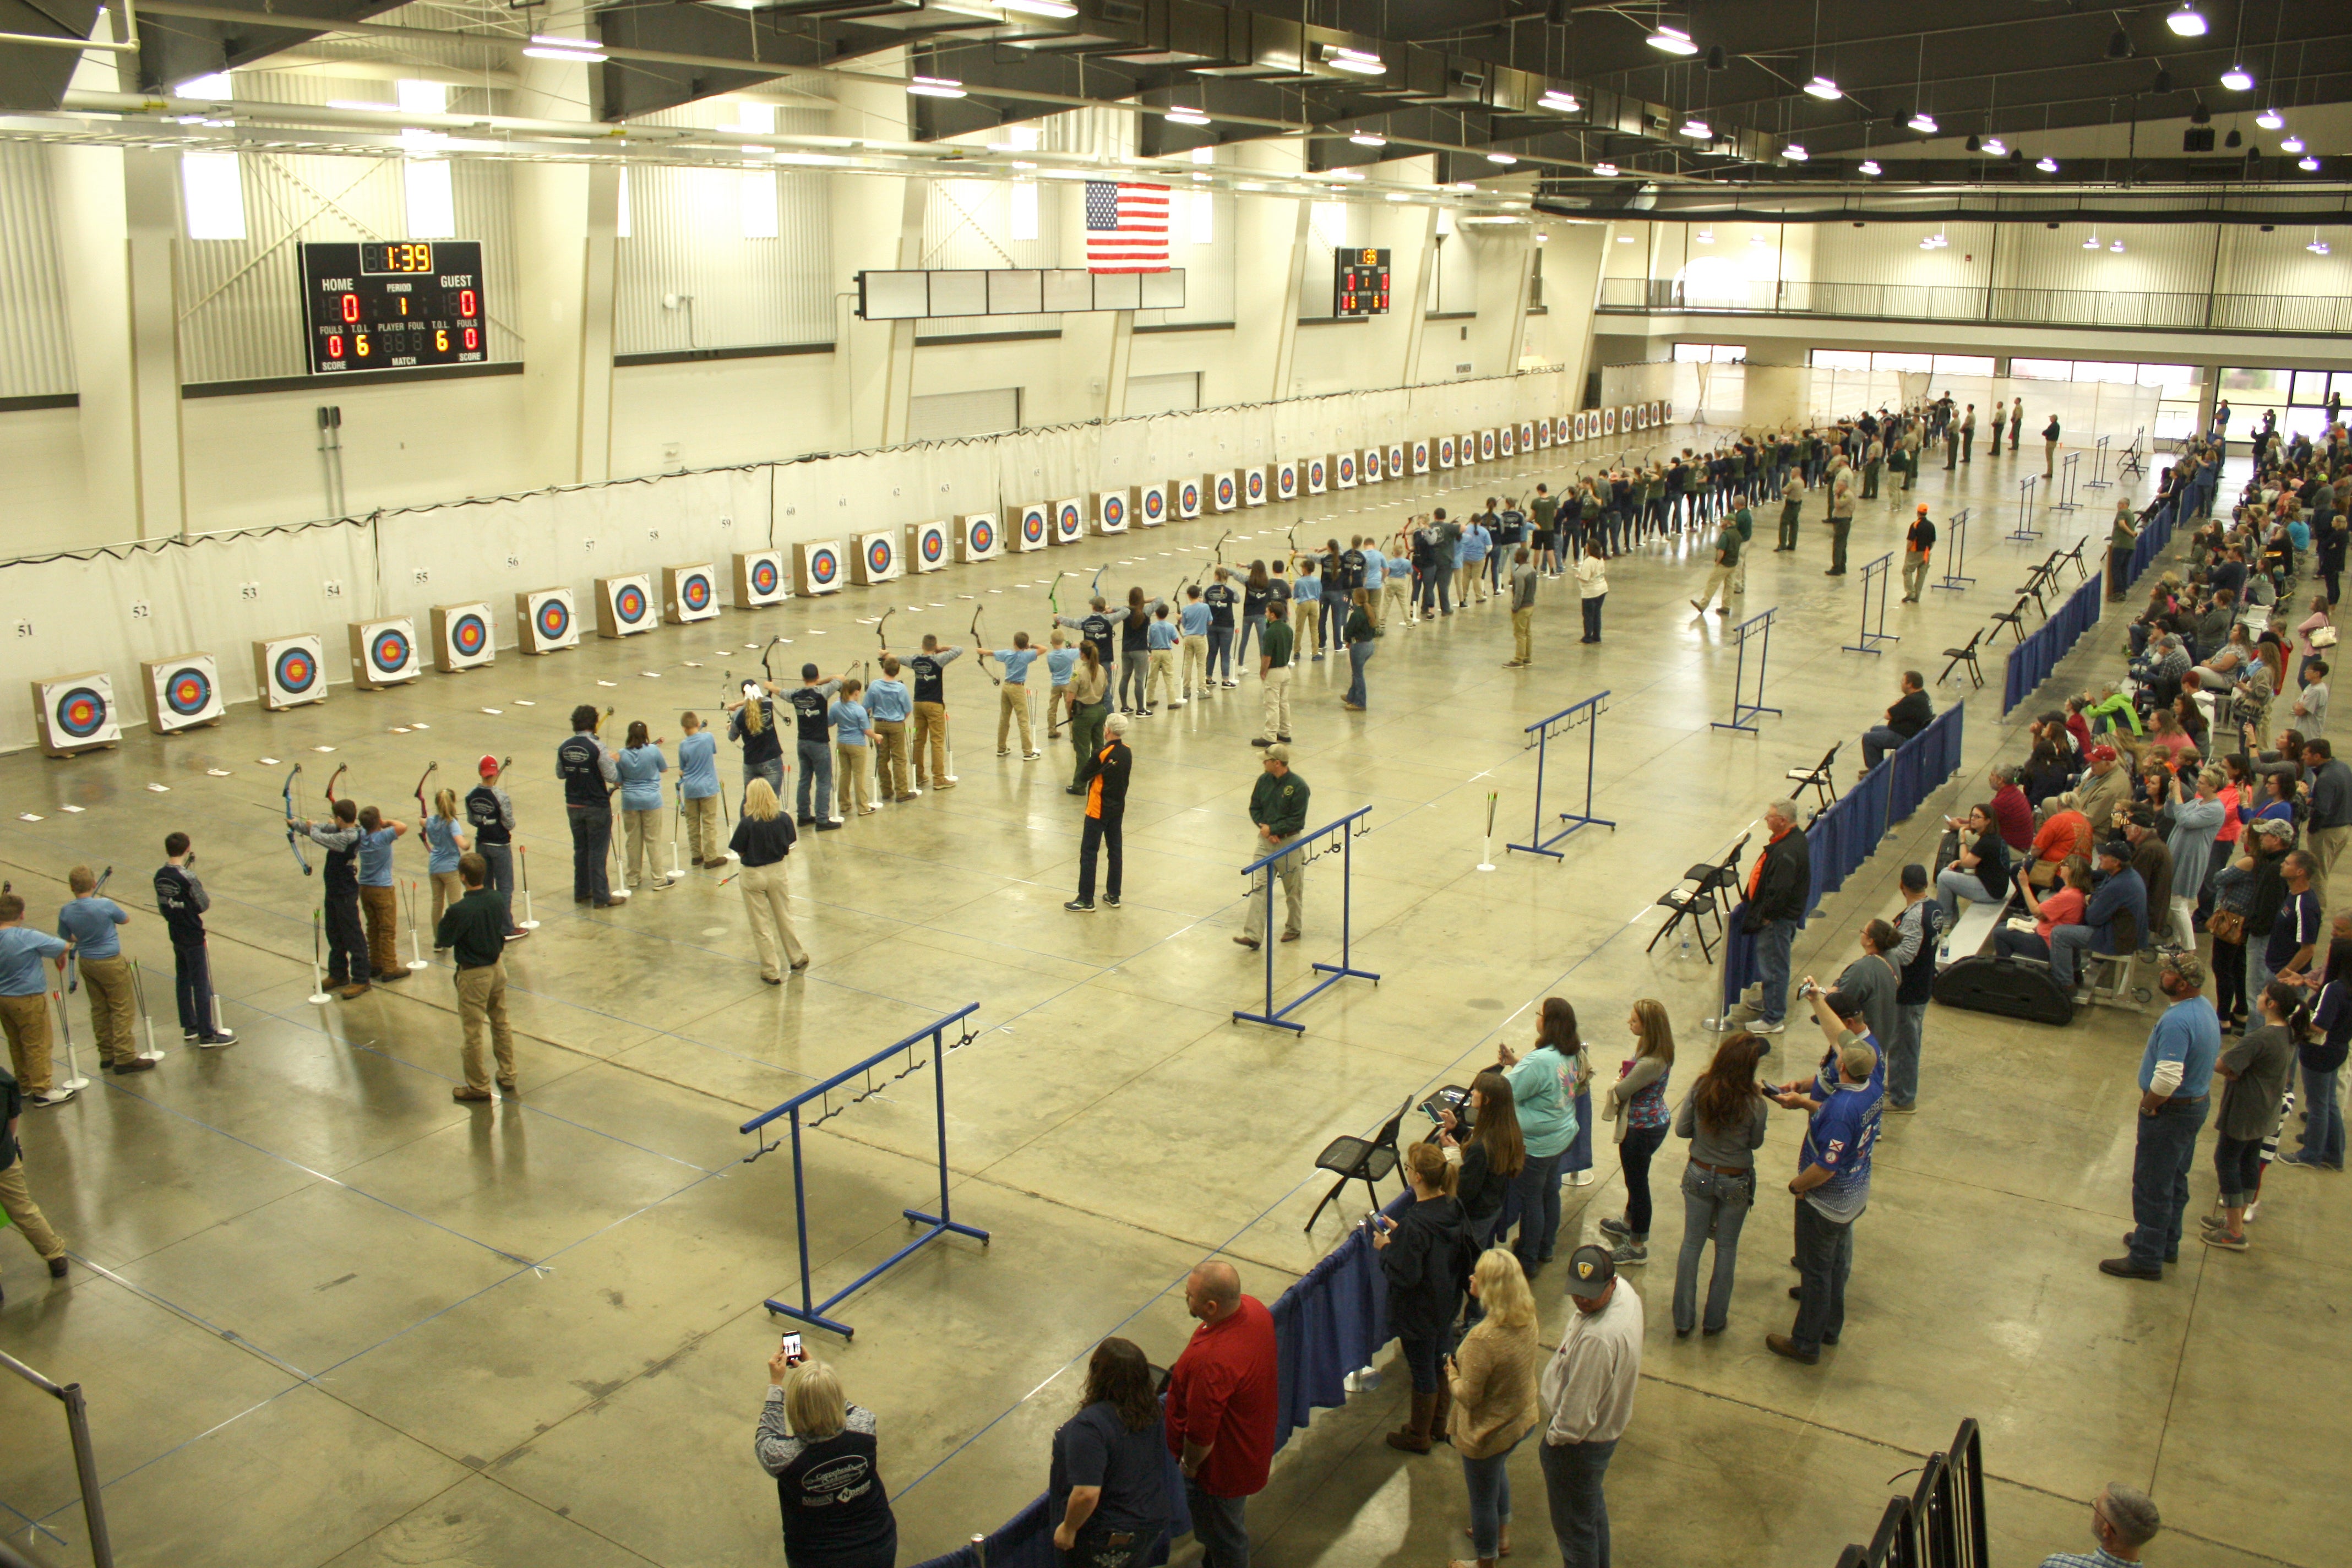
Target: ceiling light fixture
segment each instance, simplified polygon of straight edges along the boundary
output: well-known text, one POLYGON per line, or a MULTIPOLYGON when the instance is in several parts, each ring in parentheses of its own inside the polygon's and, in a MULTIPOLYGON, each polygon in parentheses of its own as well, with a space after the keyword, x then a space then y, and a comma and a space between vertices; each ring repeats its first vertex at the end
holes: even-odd
POLYGON ((593 40, 534 35, 530 43, 521 52, 528 57, 569 63, 604 64, 608 58, 603 51, 601 45, 593 40))
POLYGON ((1689 116, 1680 130, 1680 134, 1696 140, 1707 140, 1712 138, 1713 133, 1707 122, 1695 116, 1689 116))
POLYGON ((1385 75, 1385 67, 1379 54, 1343 46, 1326 46, 1323 63, 1332 68, 1367 76, 1385 75))
POLYGON ((2167 26, 2175 35, 2185 37, 2200 37, 2205 36, 2209 27, 2206 19, 2184 0, 2180 7, 2167 16, 2167 26))
POLYGON ((1065 3, 1061 0, 997 0, 1000 9, 1010 12, 1058 19, 1075 16, 1077 13, 1076 5, 1065 3))
POLYGON ((2084 245, 2084 249, 2095 250, 2101 247, 2094 230, 2084 245))
POLYGON ((1351 143, 1369 148, 1380 148, 1387 145, 1387 138, 1376 133, 1361 132, 1350 134, 1349 139, 1351 143))
MULTIPOLYGON (((400 109, 396 103, 376 101, 344 100, 330 100, 326 106, 331 109, 345 110, 396 113, 400 109)), ((179 96, 188 96, 184 93, 179 96)))
POLYGON ((1687 57, 1697 53, 1697 47, 1687 32, 1661 23, 1654 32, 1647 37, 1645 41, 1650 47, 1670 54, 1687 57))
POLYGON ((1803 90, 1809 95, 1826 100, 1833 100, 1841 97, 1841 90, 1833 79, 1817 74, 1804 86, 1803 90))
POLYGON ((1515 164, 1518 161, 1516 155, 1507 153, 1490 151, 1485 154, 1486 161, 1500 165, 1507 166, 1515 164))
POLYGON ((1864 175, 1877 176, 1883 173, 1881 166, 1875 160, 1864 159, 1858 167, 1864 175))
POLYGON ((2220 82, 2222 87, 2232 91, 2248 91, 2255 85, 2255 79, 2241 65, 2234 65, 2220 76, 2220 82))
POLYGON ((1712 229, 1704 228, 1695 231, 1693 237, 1697 244, 1711 245, 1715 243, 1715 235, 1712 229))
POLYGON ((1185 107, 1174 107, 1164 111, 1164 117, 1169 122, 1198 127, 1209 125, 1212 121, 1207 115, 1198 110, 1185 107))
POLYGON ((1937 121, 1924 110, 1914 114, 1907 123, 1910 128, 1923 134, 1935 134, 1938 130, 1937 121))
POLYGON ((2111 252, 2116 254, 2123 254, 2126 247, 2124 242, 2118 238, 2112 243, 2108 247, 2111 252))
POLYGON ((1461 194, 1477 194, 1478 187, 1474 181, 1462 181, 1454 184, 1451 189, 1461 194))
POLYGON ((1603 162, 1593 164, 1591 173, 1598 177, 1614 177, 1618 173, 1618 167, 1611 163, 1603 162))
POLYGON ((2055 159, 2046 155, 2036 161, 2035 167, 2042 172, 2047 174, 2058 173, 2060 165, 2055 159))
POLYGON ((2297 168, 2308 173, 2316 173, 2321 165, 2320 160, 2315 156, 2306 156, 2298 160, 2297 168))
POLYGON ((1635 243, 1635 237, 1629 235, 1621 235, 1617 237, 1617 243, 1628 245, 1635 243))
POLYGON ((2292 154, 2299 154, 2305 151, 2305 144, 2300 137, 2291 135, 2282 139, 2280 145, 2282 153, 2292 154))
POLYGON ((1791 143, 1786 145, 1782 151, 1783 157, 1789 161, 1801 163, 1809 160, 1809 153, 1801 143, 1791 143))
POLYGON ((915 76, 905 90, 912 95, 958 100, 968 95, 959 80, 924 76, 915 76))
POLYGON ((2315 228, 2313 240, 2304 248, 2315 254, 2325 255, 2328 253, 2328 247, 2326 242, 2319 237, 2318 231, 2315 228))
POLYGON ((2256 124, 2265 130, 2276 130, 2282 128, 2284 122, 2283 114, 2273 107, 2266 107, 2263 110, 2260 111, 2255 118, 2256 124))
POLYGON ((1554 88, 1544 92, 1538 100, 1538 107, 1564 113, 1574 113, 1580 110, 1580 103, 1572 94, 1554 88))
POLYGON ((1338 168, 1327 172, 1328 179, 1342 181, 1362 181, 1367 177, 1361 170, 1349 168, 1338 168))
POLYGON ((1983 150, 1988 155, 1998 156, 2006 156, 2008 149, 2004 142, 1997 137, 1988 137, 1982 142, 1983 150))

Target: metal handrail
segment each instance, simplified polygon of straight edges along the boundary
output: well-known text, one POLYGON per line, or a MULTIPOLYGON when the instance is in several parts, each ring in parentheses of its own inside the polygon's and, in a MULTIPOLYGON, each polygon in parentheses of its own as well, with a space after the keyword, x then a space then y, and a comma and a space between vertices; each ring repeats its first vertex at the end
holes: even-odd
POLYGON ((1990 1568, 1989 1533, 1984 1509, 1984 1479, 1980 1432, 1973 1417, 1962 1421, 1948 1451, 1930 1455, 1912 1495, 1889 1499, 1868 1545, 1848 1544, 1837 1559, 1837 1568, 1990 1568))
POLYGON ((1691 295, 1685 282, 1673 279, 1610 278, 1601 282, 1598 308, 1604 311, 1850 316, 2051 325, 2326 334, 2352 331, 2352 299, 2331 296, 2292 296, 1796 280, 1759 280, 1749 285, 1747 299, 1691 295))
POLYGON ((87 1416, 86 1401, 79 1383, 61 1385, 5 1352, 0 1352, 0 1365, 64 1404, 94 1568, 113 1568, 114 1559, 104 1513, 99 1476, 87 1416))

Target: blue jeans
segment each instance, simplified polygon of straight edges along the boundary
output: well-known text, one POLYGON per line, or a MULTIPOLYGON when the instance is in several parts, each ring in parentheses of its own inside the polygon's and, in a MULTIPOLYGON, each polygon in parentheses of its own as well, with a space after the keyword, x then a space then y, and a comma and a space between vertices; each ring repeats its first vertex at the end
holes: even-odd
POLYGON ((1349 644, 1348 651, 1351 665, 1351 679, 1344 700, 1359 707, 1366 706, 1365 666, 1378 649, 1374 641, 1365 640, 1349 644))
POLYGON ((1249 1568, 1249 1540, 1244 1517, 1245 1498, 1221 1498, 1203 1491, 1196 1479, 1187 1479, 1184 1484, 1194 1539, 1202 1546, 1202 1568, 1249 1568))
POLYGON ((1953 864, 1945 867, 1936 877, 1937 897, 1942 918, 1942 931, 1949 931, 1958 918, 1958 905, 1962 899, 1973 903, 1989 901, 1993 896, 1988 893, 1982 879, 1976 870, 1953 864))
POLYGON ((823 741, 796 741, 796 752, 799 769, 796 812, 799 821, 805 823, 813 819, 830 820, 833 805, 832 748, 823 741))
MULTIPOLYGON (((175 999, 183 1033, 206 1038, 213 1037, 215 1029, 214 994, 209 971, 208 951, 205 942, 184 944, 175 941, 173 944, 175 964, 175 999)), ((364 961, 347 977, 351 982, 365 984, 370 973, 364 961)))
POLYGON ((1475 1558, 1491 1562, 1498 1556, 1501 1529, 1510 1521, 1512 1512, 1507 1460, 1518 1445, 1516 1441, 1511 1447, 1484 1459, 1465 1458, 1462 1461, 1468 1500, 1475 1558))
POLYGON ((1801 1197, 1795 1205, 1795 1249, 1801 1276, 1799 1310, 1789 1337, 1801 1352, 1817 1352, 1824 1343, 1835 1343, 1842 1332, 1845 1289, 1852 1263, 1852 1222, 1832 1221, 1810 1201, 1801 1197))
POLYGON ((1711 1233, 1717 1247, 1707 1293, 1704 1327, 1712 1333, 1724 1329, 1734 1284, 1739 1235, 1754 1200, 1755 1174, 1731 1175, 1688 1165, 1681 1183, 1685 1209, 1685 1222, 1673 1295, 1673 1319, 1677 1331, 1685 1334, 1698 1325, 1696 1294, 1699 1258, 1711 1233))
POLYGON ((2306 1120, 2297 1156, 2298 1161, 2343 1168, 2346 1151, 2345 1123, 2336 1095, 2340 1069, 2320 1072, 2305 1068, 2301 1069, 2306 1120))
MULTIPOLYGON (((780 756, 775 759, 759 763, 746 763, 743 769, 742 783, 747 785, 753 778, 765 778, 781 804, 784 801, 783 771, 780 756)), ((803 763, 806 754, 803 753, 803 763)))
POLYGON ((1581 598, 1580 603, 1583 636, 1587 640, 1597 642, 1601 640, 1602 606, 1606 595, 1601 595, 1581 598))
POLYGON ((1790 952, 1797 923, 1793 919, 1768 921, 1755 935, 1754 943, 1761 989, 1761 1022, 1773 1025, 1785 1022, 1790 966, 1790 952))
POLYGON ((1629 1230, 1637 1240, 1646 1240, 1653 1223, 1653 1202, 1649 1180, 1651 1160, 1666 1137, 1667 1126, 1662 1123, 1654 1127, 1627 1129, 1618 1148, 1626 1191, 1625 1221, 1629 1230))
POLYGON ((1337 645, 1344 632, 1345 616, 1349 606, 1344 599, 1327 594, 1318 603, 1320 644, 1327 648, 1337 645))
POLYGON ((474 848, 483 857, 489 874, 488 882, 499 898, 503 918, 509 931, 515 930, 512 909, 515 872, 511 844, 483 843, 478 840, 474 848))
POLYGON ((1861 737, 1865 770, 1876 769, 1887 752, 1899 748, 1905 739, 1890 727, 1881 725, 1866 730, 1861 737))
POLYGON ((1502 1218, 1496 1234, 1498 1244, 1517 1223, 1521 1228, 1514 1249, 1525 1270, 1552 1257, 1559 1221, 1559 1176, 1562 1154, 1540 1156, 1529 1152, 1519 1174, 1513 1179, 1506 1196, 1502 1218))
POLYGON ((2210 1096, 2169 1100, 2151 1114, 2139 1114, 2131 1187, 2135 1225, 2129 1243, 2129 1260, 2138 1268, 2158 1268, 2166 1261, 2177 1261, 2189 1195, 2189 1173, 2193 1163, 2196 1140, 2210 1110, 2210 1096))
POLYGON ((1433 1394, 1437 1387, 1441 1360, 1447 1348, 1444 1337, 1429 1338, 1401 1334, 1399 1342, 1401 1353, 1407 1365, 1413 1391, 1420 1394, 1433 1394))
POLYGON ((1263 634, 1266 618, 1264 615, 1243 617, 1239 637, 1233 650, 1233 658, 1240 660, 1245 670, 1248 667, 1249 649, 1255 635, 1262 648, 1263 634))
POLYGON ((1602 1443, 1541 1444, 1539 1457, 1555 1536, 1560 1549, 1564 1568, 1610 1568, 1610 1534, 1603 1486, 1606 1471, 1617 1443, 1613 1440, 1602 1443))
MULTIPOLYGON (((2062 986, 2071 990, 2076 983, 2077 954, 2103 951, 2105 931, 2082 925, 2061 925, 2053 928, 2048 942, 2050 950, 2050 962, 2053 976, 2062 986)), ((2251 942, 2246 951, 2253 952, 2251 942)))
POLYGON ((1886 1082, 1888 1095, 1895 1104, 1906 1107, 1916 1104, 1918 1097, 1918 1073, 1924 1019, 1927 1004, 1897 1004, 1896 1024, 1888 1047, 1886 1082))
POLYGON ((1232 627, 1212 625, 1207 631, 1207 651, 1204 668, 1208 679, 1230 679, 1233 661, 1232 645, 1234 631, 1232 627))

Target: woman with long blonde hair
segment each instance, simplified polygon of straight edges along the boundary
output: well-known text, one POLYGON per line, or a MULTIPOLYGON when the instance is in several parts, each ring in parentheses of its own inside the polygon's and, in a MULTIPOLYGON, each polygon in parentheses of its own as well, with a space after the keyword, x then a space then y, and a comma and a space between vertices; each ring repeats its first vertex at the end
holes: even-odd
POLYGON ((777 795, 764 776, 755 775, 745 785, 741 815, 730 846, 740 859, 742 869, 739 877, 760 960, 761 978, 770 984, 782 984, 783 960, 794 973, 805 969, 812 960, 798 940, 791 920, 786 858, 797 837, 793 822, 782 814, 777 795))
POLYGON ((1665 1138, 1670 1120, 1665 1093, 1675 1052, 1671 1024, 1664 1004, 1645 997, 1635 1003, 1626 1023, 1635 1043, 1635 1056, 1621 1063, 1619 1080, 1611 1087, 1602 1116, 1614 1122, 1627 1197, 1624 1215, 1604 1218, 1600 1226, 1614 1243, 1613 1260, 1619 1267, 1646 1263, 1653 1205, 1648 1174, 1652 1158, 1665 1138))
MULTIPOLYGON (((1443 1385, 1450 1392, 1451 1414, 1446 1437, 1461 1457, 1471 1515, 1470 1534, 1478 1568, 1492 1568, 1507 1550, 1511 1504, 1507 1463, 1511 1452, 1537 1426, 1540 1415, 1538 1383, 1540 1357, 1536 1302, 1516 1256, 1498 1246, 1481 1253, 1471 1274, 1470 1289, 1485 1314, 1444 1363, 1443 1385)), ((1457 1560, 1451 1568, 1472 1568, 1457 1560)))

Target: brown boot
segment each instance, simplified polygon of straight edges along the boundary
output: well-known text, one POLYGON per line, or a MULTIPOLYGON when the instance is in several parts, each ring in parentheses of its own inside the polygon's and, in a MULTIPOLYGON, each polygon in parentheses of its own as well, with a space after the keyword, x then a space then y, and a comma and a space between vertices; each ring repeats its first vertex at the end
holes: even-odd
POLYGON ((1441 1364, 1434 1394, 1431 1422, 1428 1433, 1433 1445, 1450 1444, 1448 1429, 1450 1413, 1453 1404, 1449 1381, 1441 1364))
POLYGON ((1432 1447, 1429 1436, 1430 1423, 1437 1394, 1414 1391, 1411 1396, 1410 1413, 1406 1426, 1400 1430, 1387 1435, 1385 1441, 1391 1447, 1415 1454, 1428 1454, 1432 1447))

